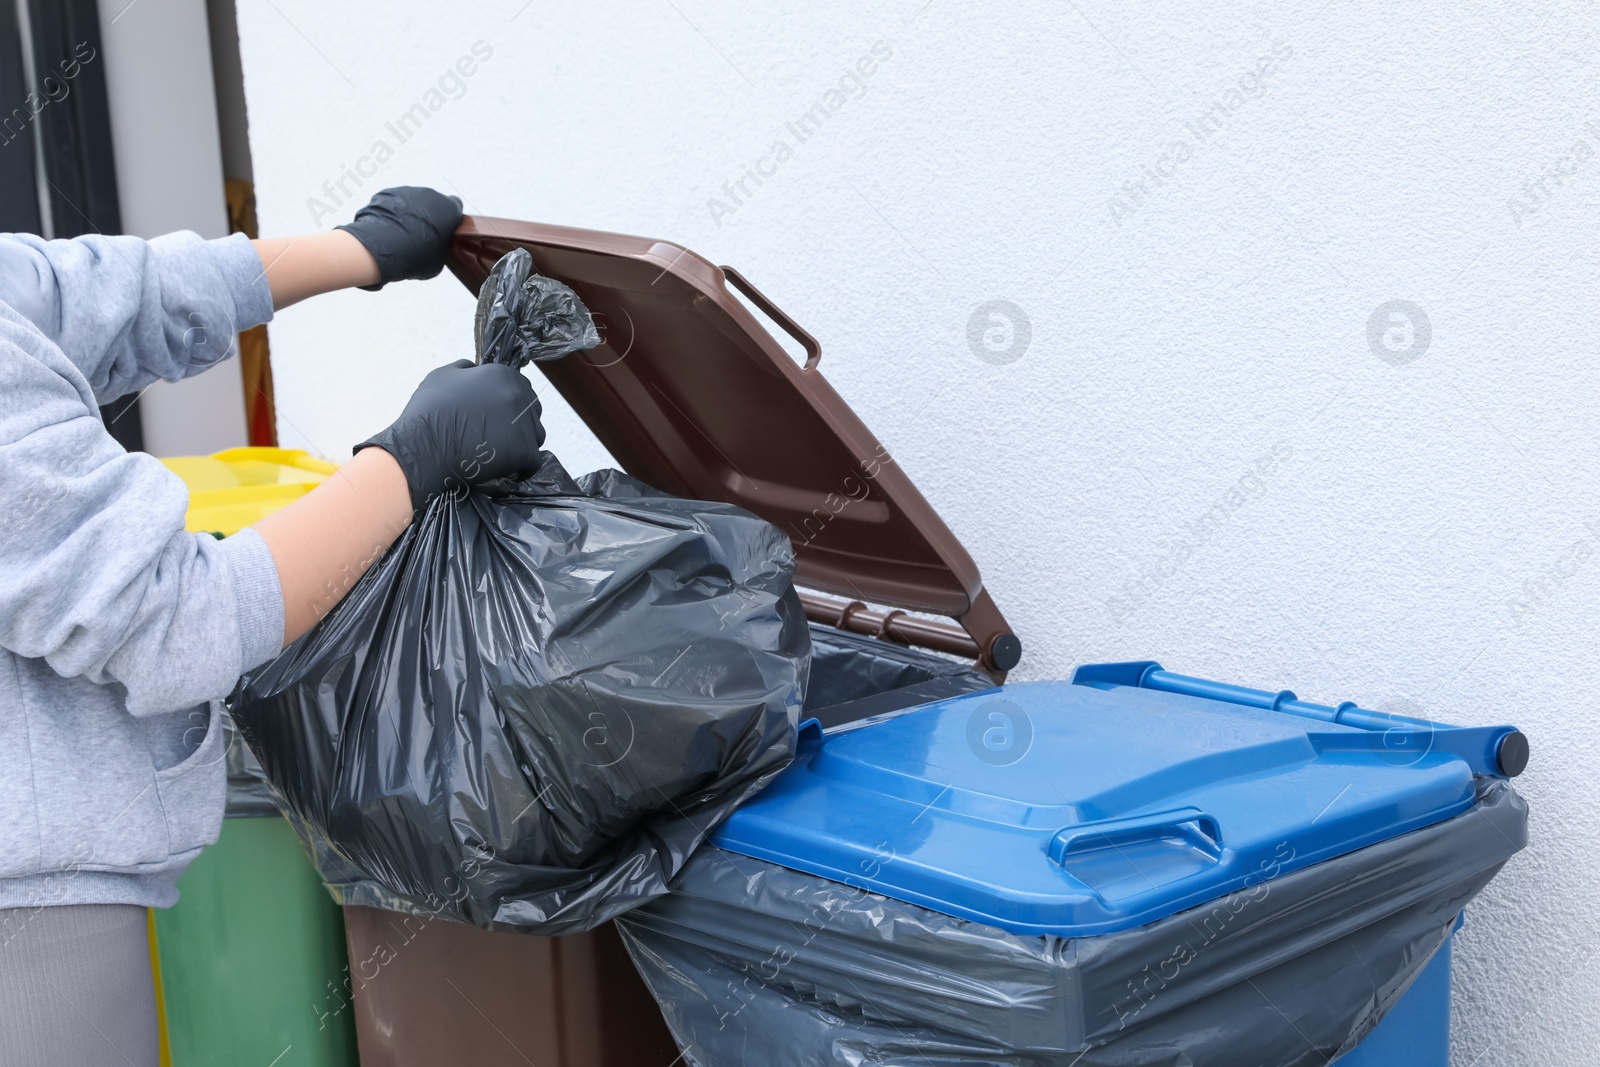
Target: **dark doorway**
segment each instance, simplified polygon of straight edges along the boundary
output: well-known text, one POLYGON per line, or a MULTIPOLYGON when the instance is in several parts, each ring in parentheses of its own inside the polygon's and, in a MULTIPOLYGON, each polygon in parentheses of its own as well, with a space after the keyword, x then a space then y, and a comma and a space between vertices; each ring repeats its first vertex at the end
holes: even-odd
MULTIPOLYGON (((0 231, 36 233, 47 238, 68 238, 90 233, 119 234, 121 225, 100 29, 95 0, 0 0, 0 231)), ((136 397, 128 397, 101 408, 108 431, 129 451, 143 450, 143 436, 136 397)))

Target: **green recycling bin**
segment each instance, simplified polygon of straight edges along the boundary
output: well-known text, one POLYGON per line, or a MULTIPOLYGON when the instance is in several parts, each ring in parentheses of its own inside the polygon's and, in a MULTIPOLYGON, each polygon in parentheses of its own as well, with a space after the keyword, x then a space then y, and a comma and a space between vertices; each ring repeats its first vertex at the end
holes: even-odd
POLYGON ((352 1067, 358 1062, 354 1026, 346 984, 347 960, 341 911, 330 898, 291 828, 280 815, 231 818, 225 819, 219 840, 196 859, 179 881, 180 901, 174 908, 154 911, 155 944, 164 1018, 164 1067, 199 1067, 227 1063, 285 1067, 352 1067))
MULTIPOLYGON (((211 1067, 218 1064, 251 1064, 257 1067, 354 1067, 358 1062, 342 916, 292 830, 278 812, 250 751, 224 716, 227 733, 228 809, 218 841, 203 851, 178 881, 180 900, 173 908, 152 910, 152 955, 161 1019, 162 1067, 211 1067)), ((241 447, 207 457, 181 457, 163 461, 189 485, 188 530, 228 535, 310 491, 337 468, 298 451, 241 447)))

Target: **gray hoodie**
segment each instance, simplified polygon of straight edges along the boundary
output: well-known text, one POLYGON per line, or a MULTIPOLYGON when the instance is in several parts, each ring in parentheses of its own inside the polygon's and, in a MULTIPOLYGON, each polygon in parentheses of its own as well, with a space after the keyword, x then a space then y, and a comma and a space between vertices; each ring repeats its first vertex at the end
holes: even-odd
POLYGON ((152 456, 124 452, 103 426, 96 406, 160 380, 186 378, 235 353, 237 331, 271 319, 271 298, 259 259, 243 235, 206 243, 190 232, 153 239, 94 236, 51 242, 25 235, 0 235, 0 909, 86 903, 170 906, 177 898, 175 882, 187 864, 218 835, 225 801, 221 703, 243 671, 276 655, 284 633, 281 590, 266 544, 250 529, 221 541, 183 530, 188 499, 185 484, 152 456))

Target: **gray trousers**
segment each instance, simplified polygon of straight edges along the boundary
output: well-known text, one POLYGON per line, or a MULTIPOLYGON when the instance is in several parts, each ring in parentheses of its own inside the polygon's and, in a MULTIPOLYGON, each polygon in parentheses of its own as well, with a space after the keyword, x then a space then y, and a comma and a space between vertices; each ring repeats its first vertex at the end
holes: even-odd
POLYGON ((158 1028, 148 940, 146 909, 128 905, 77 905, 0 910, 0 1067, 42 1067, 60 1065, 82 1067, 156 1067, 159 1059, 158 1028))

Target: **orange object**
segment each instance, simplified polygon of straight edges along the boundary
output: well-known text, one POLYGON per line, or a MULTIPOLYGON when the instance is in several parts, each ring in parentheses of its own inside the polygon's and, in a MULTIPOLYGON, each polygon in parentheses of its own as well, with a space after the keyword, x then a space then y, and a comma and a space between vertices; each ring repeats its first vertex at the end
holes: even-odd
MULTIPOLYGON (((259 325, 239 334, 239 357, 243 379, 249 445, 259 447, 273 447, 277 446, 275 404, 266 325, 259 325)), ((241 232, 253 239, 259 236, 252 183, 230 178, 225 183, 230 232, 241 232)))

